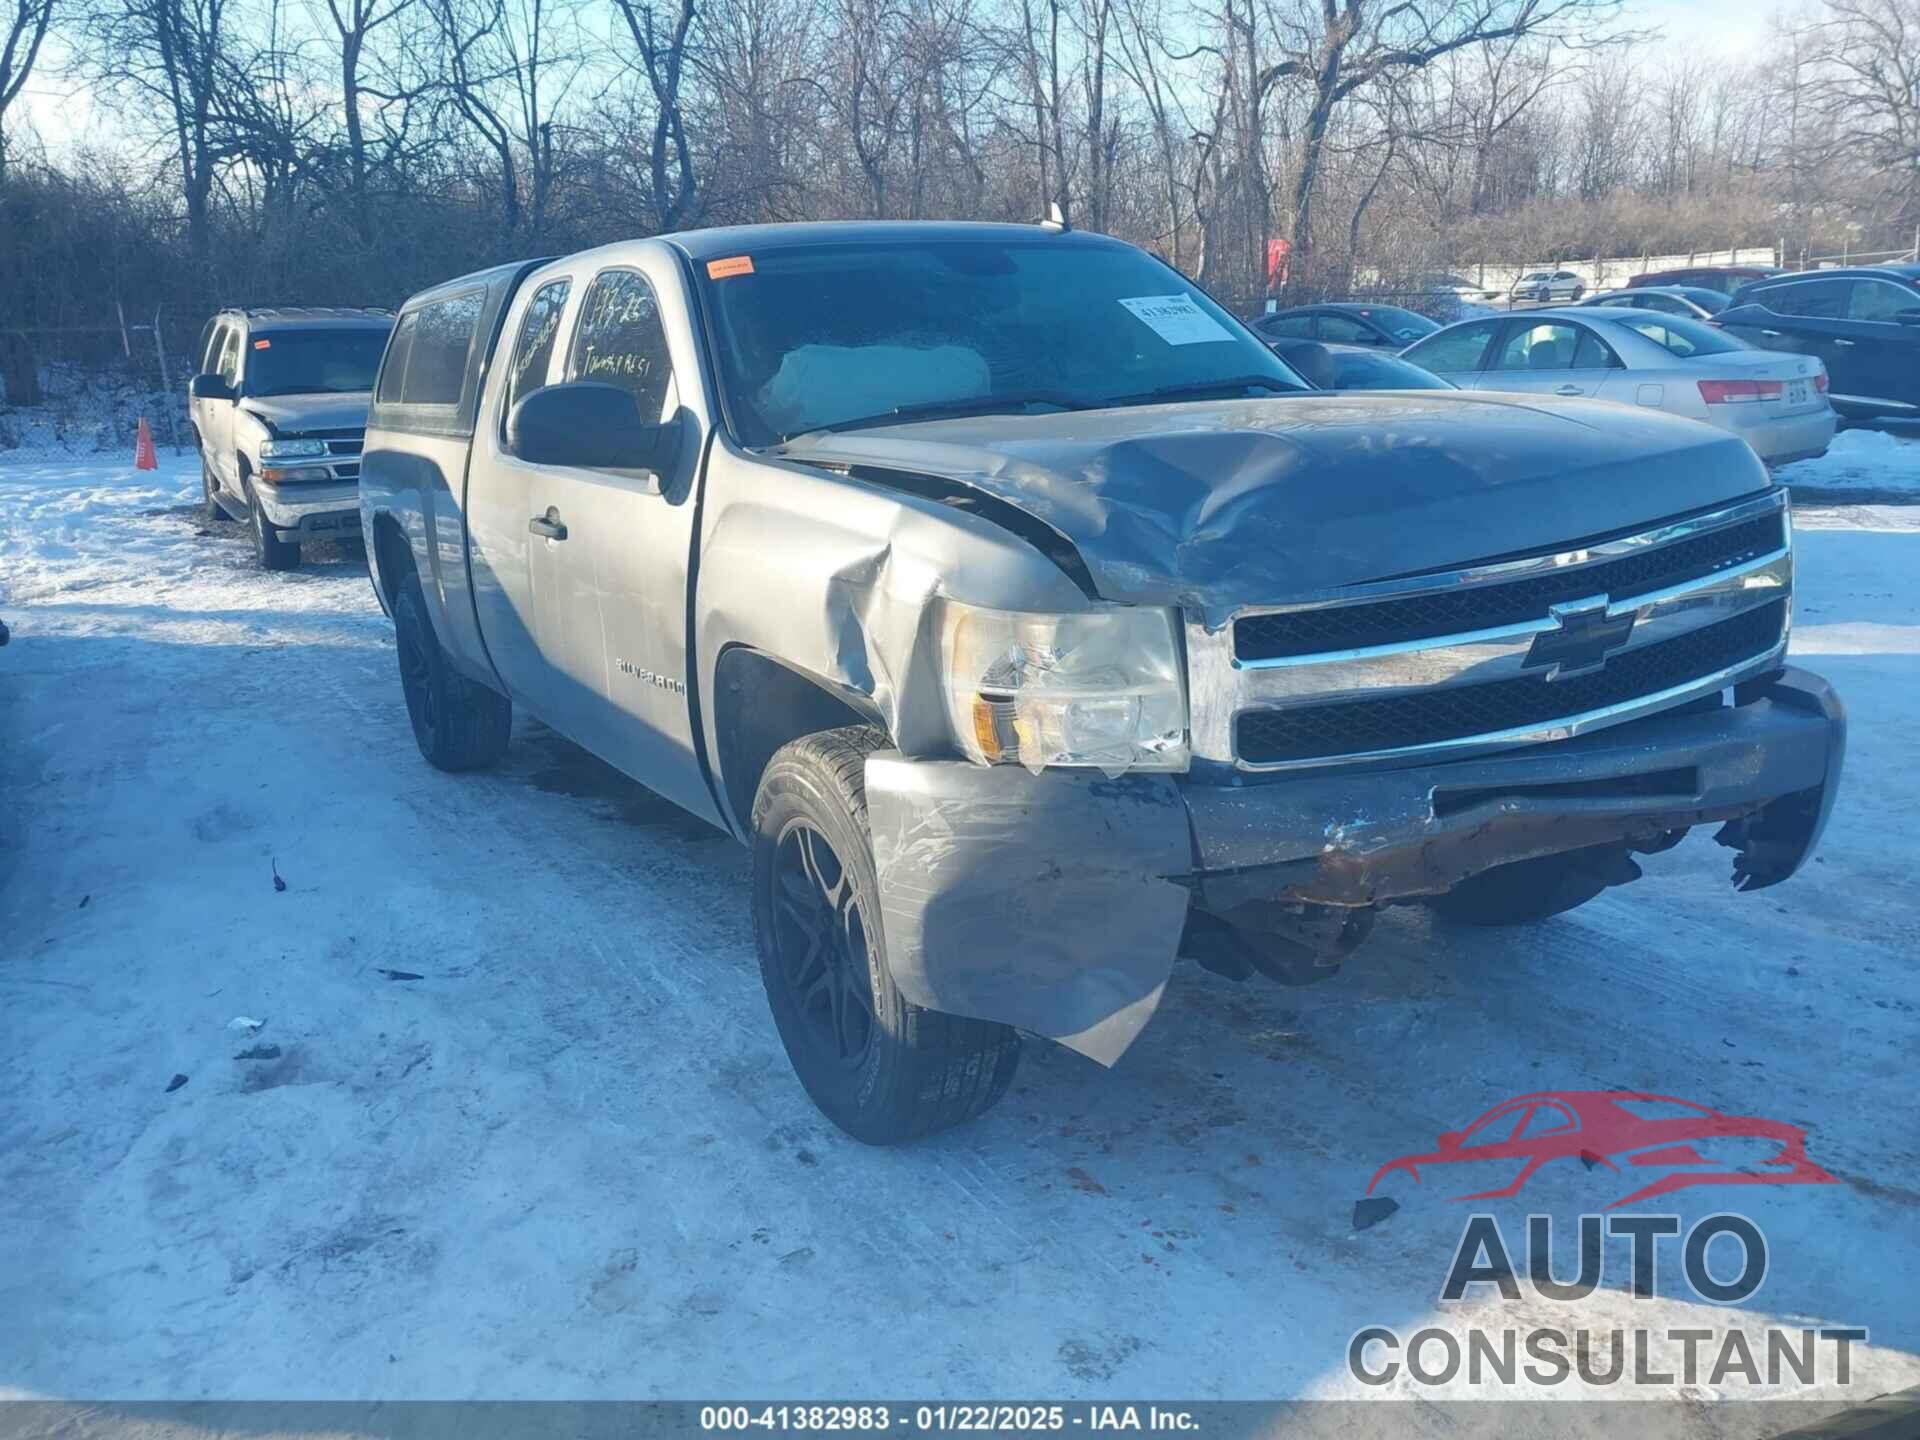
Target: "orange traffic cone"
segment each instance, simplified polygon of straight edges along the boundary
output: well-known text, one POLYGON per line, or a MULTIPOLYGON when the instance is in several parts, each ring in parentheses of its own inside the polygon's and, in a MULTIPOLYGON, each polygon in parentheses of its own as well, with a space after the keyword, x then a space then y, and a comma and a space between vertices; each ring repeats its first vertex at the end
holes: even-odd
POLYGON ((138 427, 134 465, 137 470, 154 470, 158 468, 157 456, 151 431, 146 417, 140 417, 138 427))

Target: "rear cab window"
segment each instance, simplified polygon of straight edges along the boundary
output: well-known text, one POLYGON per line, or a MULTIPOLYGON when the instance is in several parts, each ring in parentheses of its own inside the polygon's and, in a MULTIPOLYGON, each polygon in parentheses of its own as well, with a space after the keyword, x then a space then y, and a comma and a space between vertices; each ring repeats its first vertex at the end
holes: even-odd
POLYGON ((410 305, 399 318, 377 377, 371 425, 379 429, 451 436, 470 435, 475 404, 477 360, 485 351, 493 322, 497 320, 505 289, 481 283, 410 305))

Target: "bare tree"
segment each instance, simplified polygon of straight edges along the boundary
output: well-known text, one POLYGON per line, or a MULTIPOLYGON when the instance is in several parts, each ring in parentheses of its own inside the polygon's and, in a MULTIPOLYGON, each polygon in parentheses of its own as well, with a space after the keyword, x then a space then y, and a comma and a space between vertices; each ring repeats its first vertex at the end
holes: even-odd
POLYGON ((1313 208, 1330 128, 1340 106, 1358 91, 1470 47, 1532 35, 1567 38, 1576 22, 1589 28, 1618 14, 1620 0, 1267 0, 1281 56, 1258 72, 1259 92, 1288 83, 1304 90, 1308 104, 1294 186, 1291 252, 1296 274, 1306 277, 1313 249, 1313 208))
POLYGON ((1830 127, 1824 152, 1839 162, 1874 175, 1905 223, 1920 225, 1920 0, 1828 0, 1827 17, 1820 34, 1822 73, 1812 87, 1813 105, 1830 127))
POLYGON ((656 221, 662 230, 676 230, 698 211, 699 189, 682 106, 682 90, 695 11, 693 0, 679 0, 671 24, 657 22, 653 6, 632 0, 615 0, 630 34, 656 106, 649 156, 649 170, 656 221))
POLYGON ((7 155, 6 113, 21 94, 32 72, 53 18, 56 0, 10 0, 9 8, 0 10, 6 26, 0 34, 5 40, 0 45, 0 184, 6 179, 7 155))

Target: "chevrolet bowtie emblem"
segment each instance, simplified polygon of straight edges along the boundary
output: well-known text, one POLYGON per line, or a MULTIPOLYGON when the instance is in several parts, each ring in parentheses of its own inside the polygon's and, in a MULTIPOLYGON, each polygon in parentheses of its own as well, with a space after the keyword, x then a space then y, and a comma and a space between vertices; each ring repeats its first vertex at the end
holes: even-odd
POLYGON ((1610 655, 1625 646, 1637 619, 1634 611, 1609 618, 1607 597, 1602 596, 1549 607, 1557 627, 1536 636, 1523 663, 1523 668, 1551 667, 1543 678, 1550 682, 1591 672, 1602 667, 1610 655))

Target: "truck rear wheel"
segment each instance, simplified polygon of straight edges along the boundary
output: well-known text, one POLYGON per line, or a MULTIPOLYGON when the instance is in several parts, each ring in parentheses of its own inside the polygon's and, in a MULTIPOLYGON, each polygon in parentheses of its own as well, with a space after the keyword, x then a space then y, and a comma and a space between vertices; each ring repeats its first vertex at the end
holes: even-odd
POLYGON ((864 789, 866 755, 889 744, 882 731, 851 727, 804 736, 775 752, 761 780, 753 808, 753 911, 762 975, 777 1028, 801 1084, 825 1116, 855 1139, 880 1146, 923 1136, 983 1114, 1006 1093, 1018 1062, 1019 1036, 1008 1026, 926 1010, 908 1001, 895 989, 887 963, 864 789))
POLYGON ((461 675, 449 665, 433 631, 417 573, 409 567, 398 588, 394 606, 396 644, 401 681, 414 734, 421 753, 435 767, 452 772, 484 767, 499 759, 509 745, 512 702, 489 688, 461 675))
POLYGON ((1591 900, 1617 878, 1602 861, 1613 858, 1611 850, 1602 855, 1589 850, 1578 850, 1501 865, 1463 880, 1450 891, 1427 899, 1428 906, 1446 919, 1475 926, 1494 927, 1537 922, 1567 912, 1591 900))

